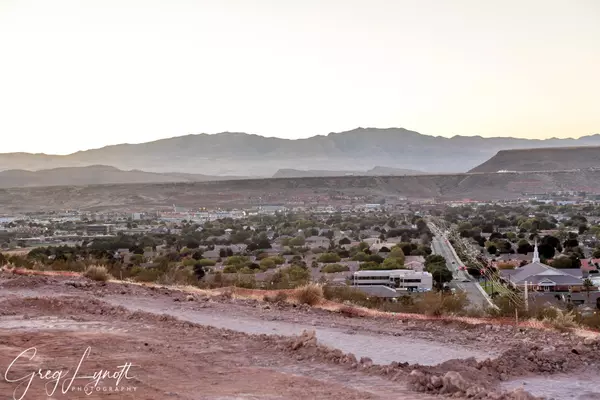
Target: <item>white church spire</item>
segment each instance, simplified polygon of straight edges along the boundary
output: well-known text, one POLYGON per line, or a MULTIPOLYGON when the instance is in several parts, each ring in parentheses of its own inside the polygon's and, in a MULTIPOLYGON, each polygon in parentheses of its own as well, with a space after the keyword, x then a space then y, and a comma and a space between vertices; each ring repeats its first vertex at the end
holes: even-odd
POLYGON ((538 252, 537 238, 535 241, 534 251, 533 256, 532 263, 540 263, 539 250, 538 252))

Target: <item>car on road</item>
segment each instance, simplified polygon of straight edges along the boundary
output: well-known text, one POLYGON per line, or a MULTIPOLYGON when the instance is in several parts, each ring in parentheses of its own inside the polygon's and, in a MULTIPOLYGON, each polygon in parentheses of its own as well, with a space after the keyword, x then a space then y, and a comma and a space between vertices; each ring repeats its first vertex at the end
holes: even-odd
POLYGON ((465 279, 462 280, 463 283, 467 283, 472 282, 470 280, 465 278, 465 279))

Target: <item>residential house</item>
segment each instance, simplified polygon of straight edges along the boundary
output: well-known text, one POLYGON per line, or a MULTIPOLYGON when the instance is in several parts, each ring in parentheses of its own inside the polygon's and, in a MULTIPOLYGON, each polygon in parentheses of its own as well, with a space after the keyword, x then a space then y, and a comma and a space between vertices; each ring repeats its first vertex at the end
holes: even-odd
POLYGON ((388 241, 381 241, 380 239, 376 239, 372 245, 371 243, 370 250, 372 253, 376 253, 380 251, 381 249, 385 247, 389 250, 397 244, 397 243, 392 242, 388 241))
POLYGON ((420 272, 424 271, 425 267, 425 258, 422 256, 406 256, 405 258, 405 262, 404 264, 405 268, 420 272))
POLYGON ((218 250, 208 250, 203 253, 203 258, 209 259, 210 260, 217 261, 220 257, 220 255, 218 250))
POLYGON ((310 248, 312 249, 321 248, 328 249, 330 245, 330 241, 328 238, 320 236, 310 236, 305 239, 305 245, 310 248))

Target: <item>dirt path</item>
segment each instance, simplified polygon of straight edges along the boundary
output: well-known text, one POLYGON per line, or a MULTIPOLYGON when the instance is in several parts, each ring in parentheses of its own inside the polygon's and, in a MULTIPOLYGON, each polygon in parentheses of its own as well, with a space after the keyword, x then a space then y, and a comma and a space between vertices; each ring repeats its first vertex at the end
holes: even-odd
MULTIPOLYGON (((3 375, 18 355, 26 349, 35 347, 38 353, 31 362, 22 358, 11 367, 8 376, 12 379, 27 377, 36 369, 74 370, 88 345, 92 350, 82 367, 82 371, 113 370, 127 362, 133 363, 131 378, 116 385, 111 379, 103 379, 89 397, 81 389, 91 380, 84 380, 63 394, 59 389, 49 398, 58 399, 88 398, 93 399, 115 398, 122 399, 297 399, 380 399, 401 398, 409 400, 426 400, 434 397, 410 391, 404 382, 397 382, 321 362, 289 355, 274 345, 278 342, 265 336, 251 336, 223 330, 193 326, 156 315, 141 313, 116 312, 98 302, 91 304, 89 299, 57 297, 51 298, 23 298, 3 301, 0 305, 3 314, 17 314, 0 316, 0 363, 3 375)), ((48 399, 41 379, 36 378, 26 393, 26 399, 48 399)), ((18 383, 1 380, 0 392, 18 399, 24 390, 18 383)))
POLYGON ((460 346, 450 347, 446 346, 442 343, 401 336, 379 335, 372 333, 363 333, 355 330, 331 328, 298 322, 294 323, 283 321, 267 321, 251 317, 239 318, 220 313, 216 314, 209 309, 190 310, 178 304, 160 299, 145 299, 115 296, 105 296, 103 300, 115 305, 120 305, 134 311, 138 310, 158 314, 166 314, 190 322, 252 334, 274 334, 288 336, 298 335, 304 330, 315 330, 319 342, 331 347, 339 349, 346 353, 352 353, 359 357, 368 357, 378 364, 388 364, 394 362, 407 362, 412 364, 433 365, 452 359, 474 357, 478 359, 485 359, 496 355, 491 351, 468 349, 460 346))

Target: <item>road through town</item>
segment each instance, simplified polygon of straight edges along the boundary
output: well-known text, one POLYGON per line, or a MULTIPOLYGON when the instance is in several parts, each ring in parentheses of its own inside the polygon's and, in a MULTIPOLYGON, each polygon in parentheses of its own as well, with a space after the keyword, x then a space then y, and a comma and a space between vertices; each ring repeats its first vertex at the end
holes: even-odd
POLYGON ((469 301, 473 307, 484 307, 489 306, 488 300, 479 287, 479 283, 474 280, 466 271, 459 270, 459 266, 463 265, 461 261, 456 255, 451 246, 451 245, 444 235, 435 235, 432 241, 432 247, 433 253, 443 256, 446 260, 448 268, 452 271, 454 278, 450 285, 450 287, 465 291, 469 301))

